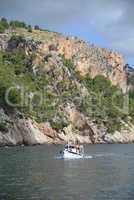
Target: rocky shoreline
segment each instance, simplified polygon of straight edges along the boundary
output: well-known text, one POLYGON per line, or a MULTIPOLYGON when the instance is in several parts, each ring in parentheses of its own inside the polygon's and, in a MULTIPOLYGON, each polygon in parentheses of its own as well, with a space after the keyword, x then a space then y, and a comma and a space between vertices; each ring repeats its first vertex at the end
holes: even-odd
MULTIPOLYGON (((134 127, 131 123, 127 124, 124 124, 124 129, 123 127, 121 131, 116 131, 115 133, 111 134, 104 132, 103 128, 98 129, 94 123, 92 122, 88 122, 88 127, 87 125, 86 130, 84 130, 78 133, 75 130, 72 123, 59 132, 58 132, 52 128, 49 122, 43 123, 38 123, 33 120, 29 119, 21 119, 12 115, 13 116, 7 117, 7 122, 11 124, 10 125, 7 130, 0 131, 0 146, 7 146, 28 145, 32 145, 53 144, 63 144, 70 140, 74 141, 77 140, 81 143, 88 144, 104 144, 123 143, 121 144, 128 143, 134 143, 134 137, 133 130, 134 132, 134 127)), ((81 127, 84 122, 82 120, 81 125, 81 127)), ((78 117, 77 115, 77 120, 80 120, 78 117)), ((86 125, 84 124, 83 124, 84 127, 86 125)), ((3 112, 2 109, 1 112, 3 112)), ((79 122, 80 125, 80 121, 79 122)))

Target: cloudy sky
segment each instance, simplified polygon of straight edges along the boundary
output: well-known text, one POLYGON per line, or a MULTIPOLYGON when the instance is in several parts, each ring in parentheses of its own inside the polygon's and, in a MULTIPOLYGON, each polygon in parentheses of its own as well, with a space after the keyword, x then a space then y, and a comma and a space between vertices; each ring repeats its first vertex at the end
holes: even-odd
POLYGON ((128 63, 134 67, 134 0, 0 0, 0 16, 4 16, 11 20, 12 19, 17 19, 22 20, 28 23, 33 25, 38 24, 40 27, 60 32, 69 35, 76 35, 92 43, 94 43, 102 47, 106 47, 117 51, 123 54, 126 63, 128 63))

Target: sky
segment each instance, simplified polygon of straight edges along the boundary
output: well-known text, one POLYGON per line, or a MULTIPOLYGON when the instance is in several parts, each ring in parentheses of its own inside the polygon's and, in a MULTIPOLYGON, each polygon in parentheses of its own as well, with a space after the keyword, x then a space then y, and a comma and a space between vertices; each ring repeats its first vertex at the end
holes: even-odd
POLYGON ((10 20, 18 19, 19 20, 24 21, 28 24, 34 25, 38 25, 42 28, 51 30, 59 32, 68 35, 73 35, 78 36, 87 41, 91 43, 94 43, 99 46, 109 48, 113 50, 122 54, 124 58, 126 63, 130 64, 130 66, 134 67, 134 0, 0 0, 0 16, 5 17, 10 20))

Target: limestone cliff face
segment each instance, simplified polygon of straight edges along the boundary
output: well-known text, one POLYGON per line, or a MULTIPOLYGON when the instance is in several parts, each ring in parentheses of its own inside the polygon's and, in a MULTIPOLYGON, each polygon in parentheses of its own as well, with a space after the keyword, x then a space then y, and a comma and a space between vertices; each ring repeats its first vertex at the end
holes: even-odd
POLYGON ((8 128, 2 131, 1 129, 0 134, 0 146, 4 146, 29 145, 52 144, 60 144, 67 143, 69 139, 70 140, 75 141, 77 140, 81 143, 89 144, 108 143, 133 143, 134 141, 134 135, 133 133, 134 129, 134 125, 130 123, 124 123, 124 128, 122 128, 121 132, 117 131, 113 134, 112 135, 107 133, 104 127, 98 127, 81 113, 76 110, 76 109, 69 106, 68 106, 65 111, 68 116, 70 120, 70 124, 66 127, 60 132, 59 133, 54 130, 48 122, 42 123, 38 123, 31 119, 19 118, 16 113, 8 116, 5 114, 3 109, 0 110, 0 114, 3 119, 7 121, 7 124, 9 124, 8 128))
MULTIPOLYGON (((25 36, 27 42, 23 46, 27 55, 31 55, 34 51, 34 58, 32 61, 32 65, 34 72, 38 71, 38 67, 41 66, 49 69, 53 65, 59 65, 60 55, 64 55, 65 59, 71 59, 74 65, 74 69, 84 76, 88 73, 93 79, 97 75, 102 75, 111 80, 112 84, 118 86, 125 92, 126 90, 126 74, 123 69, 124 63, 122 55, 118 53, 113 52, 107 49, 97 47, 97 46, 87 43, 80 39, 75 37, 68 37, 62 36, 58 34, 52 33, 44 33, 44 35, 38 34, 38 37, 36 32, 30 37, 26 35, 24 31, 23 35, 25 36), (44 66, 44 58, 47 57, 48 64, 44 66), (51 57, 51 62, 49 58, 49 57, 51 57)), ((0 48, 5 50, 8 46, 8 41, 10 37, 11 32, 10 34, 0 34, 0 48)), ((18 33, 21 34, 21 32, 18 33)))
POLYGON ((126 65, 125 68, 127 76, 127 80, 128 90, 132 92, 134 92, 134 69, 128 65, 126 65))
POLYGON ((74 37, 66 37, 56 33, 44 32, 32 30, 34 32, 29 33, 24 29, 15 30, 5 34, 0 34, 0 51, 4 51, 12 54, 13 51, 17 49, 23 50, 28 59, 26 67, 34 77, 35 79, 41 75, 45 75, 47 79, 47 95, 51 97, 60 97, 61 94, 68 95, 66 101, 61 101, 56 108, 53 119, 46 119, 40 123, 28 118, 18 116, 17 111, 13 114, 7 112, 3 109, 0 109, 0 145, 14 145, 25 144, 29 145, 49 143, 61 143, 66 142, 70 139, 74 140, 78 140, 82 143, 101 143, 124 142, 134 142, 134 136, 133 132, 134 128, 132 124, 129 124, 129 128, 125 123, 126 128, 122 128, 121 132, 116 131, 113 135, 108 134, 104 123, 98 124, 86 113, 82 110, 78 109, 76 97, 80 97, 82 100, 90 94, 88 88, 77 79, 72 77, 73 72, 79 72, 83 77, 89 75, 93 78, 98 75, 102 75, 111 80, 112 84, 121 88, 125 92, 127 87, 126 78, 126 74, 123 68, 124 64, 122 56, 120 54, 89 44, 78 38, 74 37), (19 42, 15 40, 11 40, 12 35, 24 36, 19 42), (53 122, 59 122, 63 124, 63 126, 57 130, 53 125, 53 122), (67 65, 63 62, 68 62, 67 65))
MULTIPOLYGON (((113 52, 106 49, 100 48, 85 42, 77 38, 73 37, 67 37, 55 36, 52 40, 48 39, 48 40, 41 41, 41 43, 37 48, 35 61, 34 59, 33 64, 35 67, 39 65, 44 57, 44 55, 52 54, 54 55, 50 57, 56 56, 59 57, 59 55, 63 55, 67 59, 71 59, 74 64, 74 69, 84 76, 88 74, 93 78, 97 75, 102 75, 111 80, 112 84, 118 86, 125 92, 126 90, 126 75, 123 69, 124 63, 123 58, 120 54, 116 53, 113 52)), ((50 61, 54 63, 52 64, 59 64, 54 60, 56 59, 54 59, 50 61)))
POLYGON ((84 76, 84 75, 89 74, 93 79, 96 75, 100 74, 103 75, 107 78, 110 79, 113 85, 117 85, 121 88, 122 88, 125 93, 126 89, 126 76, 123 70, 124 63, 123 58, 120 54, 112 52, 106 49, 99 48, 94 45, 89 44, 84 42, 84 41, 71 37, 73 38, 63 38, 59 39, 58 46, 58 50, 60 54, 65 55, 65 58, 69 59, 73 59, 75 68, 75 70, 80 72, 80 74, 84 76))
POLYGON ((0 51, 2 51, 6 49, 7 49, 9 38, 10 40, 10 36, 7 34, 0 34, 0 51))

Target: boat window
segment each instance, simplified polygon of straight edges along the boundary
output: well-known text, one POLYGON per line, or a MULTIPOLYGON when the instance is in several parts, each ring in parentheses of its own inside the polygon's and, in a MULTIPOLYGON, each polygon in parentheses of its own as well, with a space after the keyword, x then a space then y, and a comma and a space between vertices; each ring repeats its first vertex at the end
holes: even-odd
POLYGON ((69 148, 73 148, 72 149, 76 147, 73 146, 65 146, 65 149, 69 148))

